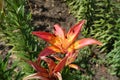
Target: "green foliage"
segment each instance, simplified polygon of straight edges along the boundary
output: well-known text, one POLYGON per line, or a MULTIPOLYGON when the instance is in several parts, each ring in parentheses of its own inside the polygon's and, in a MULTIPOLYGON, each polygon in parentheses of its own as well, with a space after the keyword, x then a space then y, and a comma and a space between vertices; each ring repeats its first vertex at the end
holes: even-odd
POLYGON ((2 12, 4 5, 4 0, 0 0, 0 9, 2 12))
MULTIPOLYGON (((87 21, 86 25, 83 30, 82 33, 84 37, 92 37, 102 42, 103 44, 103 46, 97 49, 101 50, 97 52, 100 53, 104 53, 102 54, 98 54, 98 56, 103 55, 103 54, 107 56, 101 57, 101 60, 96 60, 93 59, 93 61, 95 61, 95 64, 98 61, 100 63, 105 63, 110 70, 110 74, 111 73, 115 75, 120 76, 120 15, 120 5, 119 0, 73 0, 75 1, 70 0, 66 0, 67 3, 70 9, 70 12, 76 17, 78 21, 82 19, 86 19, 87 21)), ((90 51, 84 51, 80 52, 83 53, 87 52, 86 56, 94 52, 91 51, 94 50, 93 47, 89 47, 90 51)))
POLYGON ((13 46, 12 52, 14 53, 21 54, 19 53, 24 53, 28 54, 32 56, 33 55, 32 53, 33 51, 37 51, 38 47, 37 49, 37 41, 34 41, 36 40, 32 37, 31 32, 33 30, 31 26, 30 25, 31 14, 30 13, 26 14, 25 13, 25 8, 24 10, 25 5, 25 1, 23 0, 17 0, 19 1, 13 0, 6 0, 6 7, 4 11, 5 11, 3 15, 1 12, 1 21, 2 19, 0 26, 2 27, 0 28, 1 36, 0 36, 2 39, 0 40, 5 41, 6 41, 7 45, 13 46))
POLYGON ((17 0, 19 1, 13 0, 5 0, 5 4, 4 13, 2 11, 0 14, 0 39, 1 37, 0 41, 2 41, 6 42, 7 46, 13 46, 12 50, 10 51, 13 53, 17 53, 17 56, 23 56, 30 59, 33 59, 33 57, 36 57, 40 49, 40 48, 41 46, 41 49, 44 44, 42 41, 39 45, 38 42, 38 40, 34 37, 33 36, 31 33, 33 31, 34 27, 31 26, 31 14, 27 11, 25 10, 25 6, 27 2, 24 0, 17 0))
POLYGON ((107 65, 109 68, 109 72, 111 72, 111 74, 116 75, 120 77, 120 41, 117 41, 114 45, 114 49, 106 56, 107 60, 108 64, 107 62, 108 65, 107 65))
POLYGON ((63 77, 63 80, 92 80, 92 75, 88 73, 87 74, 82 72, 82 71, 77 70, 79 71, 74 70, 70 70, 70 68, 67 72, 66 74, 64 70, 62 73, 63 77), (63 73, 64 73, 64 74, 63 75, 63 73))
MULTIPOLYGON (((5 70, 5 69, 2 68, 3 67, 1 64, 1 71, 2 70, 4 70, 0 73, 4 75, 2 76, 5 77, 9 72, 11 76, 5 78, 10 78, 10 80, 13 80, 11 79, 14 78, 14 80, 18 80, 19 75, 21 75, 21 73, 28 74, 33 72, 33 69, 23 60, 34 60, 37 56, 40 50, 40 46, 42 50, 42 47, 44 43, 42 41, 39 45, 38 42, 38 40, 34 37, 32 36, 31 31, 33 31, 34 28, 30 26, 31 19, 31 15, 27 10, 27 13, 25 9, 26 1, 24 0, 5 0, 4 3, 5 3, 4 7, 5 7, 3 11, 1 11, 0 16, 0 42, 5 42, 6 44, 6 46, 10 46, 14 47, 10 50, 11 54, 16 56, 17 58, 15 59, 13 64, 10 65, 14 65, 14 63, 17 63, 15 67, 19 67, 21 69, 16 72, 14 72, 14 68, 10 68, 10 72, 9 70, 6 70, 8 73, 3 74, 5 70), (13 74, 18 74, 18 76, 12 77, 15 75, 13 74)), ((6 64, 8 62, 8 60, 6 60, 6 64)), ((9 79, 3 79, 5 80, 9 80, 9 79)), ((0 60, 1 62, 2 64, 2 60, 0 60)), ((4 65, 6 66, 8 65, 4 65)), ((21 80, 21 78, 19 79, 21 80)))
MULTIPOLYGON (((114 46, 114 47, 111 52, 107 54, 106 58, 108 65, 107 65, 109 68, 109 72, 110 70, 111 74, 118 75, 116 76, 120 77, 120 33, 119 35, 120 31, 120 15, 117 15, 118 18, 116 19, 117 25, 115 25, 115 29, 117 29, 115 31, 117 32, 113 33, 115 35, 116 39, 114 46)), ((120 10, 120 6, 119 8, 120 4, 114 4, 116 8, 117 9, 113 11, 115 12, 119 14, 120 14, 120 13, 118 13, 120 10)))
POLYGON ((3 80, 14 80, 12 79, 17 80, 21 80, 22 76, 24 75, 21 71, 17 72, 16 71, 17 67, 17 63, 15 63, 12 65, 10 65, 10 59, 11 53, 8 53, 4 59, 3 59, 1 55, 0 56, 0 78, 3 80))
POLYGON ((67 1, 69 2, 69 6, 71 6, 70 9, 71 9, 71 13, 73 13, 78 20, 85 19, 87 20, 87 22, 86 26, 83 31, 83 36, 88 37, 92 36, 93 38, 97 38, 96 39, 101 41, 102 43, 103 41, 103 47, 102 45, 101 51, 110 52, 110 51, 113 47, 114 41, 114 39, 116 39, 113 34, 116 23, 115 20, 116 17, 113 8, 114 10, 114 6, 112 5, 112 1, 106 0, 75 0, 73 1, 67 1), (110 31, 112 30, 113 32, 110 31))

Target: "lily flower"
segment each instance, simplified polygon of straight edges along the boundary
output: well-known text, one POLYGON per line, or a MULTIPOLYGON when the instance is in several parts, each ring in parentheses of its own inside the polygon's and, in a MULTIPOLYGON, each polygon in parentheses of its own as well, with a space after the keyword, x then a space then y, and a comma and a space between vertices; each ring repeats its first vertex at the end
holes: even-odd
POLYGON ((62 75, 61 77, 60 71, 64 68, 67 58, 68 57, 64 57, 57 65, 52 59, 46 57, 42 57, 41 60, 45 61, 47 63, 48 67, 47 69, 41 66, 39 66, 41 65, 36 62, 29 61, 28 63, 34 68, 37 72, 28 76, 23 79, 24 80, 34 79, 47 80, 62 80, 62 75))
POLYGON ((75 41, 77 39, 78 35, 80 32, 84 23, 85 23, 85 20, 83 20, 81 21, 72 27, 70 29, 67 34, 66 31, 63 29, 62 29, 60 25, 56 24, 54 26, 54 33, 43 32, 41 31, 35 31, 31 33, 46 41, 50 43, 51 45, 47 47, 42 51, 41 52, 39 55, 39 57, 44 56, 46 56, 56 53, 56 52, 65 54, 68 53, 74 53, 75 50, 82 48, 85 46, 89 45, 94 44, 102 45, 102 43, 94 39, 89 38, 85 38, 75 41))
MULTIPOLYGON (((84 71, 83 69, 78 66, 79 65, 73 64, 73 63, 77 57, 79 52, 77 51, 76 50, 74 54, 69 54, 65 55, 68 56, 67 60, 65 64, 65 66, 67 66, 74 69, 84 71)), ((62 59, 59 55, 55 54, 54 54, 50 56, 56 59, 56 60, 61 61, 62 59)))

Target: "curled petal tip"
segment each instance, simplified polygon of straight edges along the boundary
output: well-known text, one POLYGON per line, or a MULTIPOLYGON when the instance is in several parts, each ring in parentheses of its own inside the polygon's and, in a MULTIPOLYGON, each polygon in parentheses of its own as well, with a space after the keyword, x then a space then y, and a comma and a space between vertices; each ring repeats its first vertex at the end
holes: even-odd
POLYGON ((62 80, 62 76, 58 71, 55 75, 57 76, 58 80, 62 80))
POLYGON ((79 40, 75 42, 74 47, 75 45, 75 49, 77 49, 81 48, 85 46, 92 45, 93 44, 102 45, 102 43, 101 42, 94 39, 89 38, 86 38, 79 40))
POLYGON ((78 70, 80 70, 79 66, 74 64, 69 64, 68 66, 71 68, 78 70))
POLYGON ((103 44, 99 41, 98 40, 98 45, 102 46, 103 44))

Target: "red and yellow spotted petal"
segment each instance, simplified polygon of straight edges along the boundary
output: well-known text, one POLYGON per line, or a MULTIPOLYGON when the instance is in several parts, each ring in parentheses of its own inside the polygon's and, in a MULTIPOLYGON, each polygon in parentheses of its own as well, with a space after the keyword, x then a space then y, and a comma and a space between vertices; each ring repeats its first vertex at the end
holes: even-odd
POLYGON ((77 24, 75 25, 68 31, 67 36, 68 40, 71 45, 72 41, 73 43, 74 41, 78 36, 78 34, 79 34, 82 27, 85 21, 86 20, 83 20, 81 21, 77 24))
POLYGON ((97 44, 98 45, 102 45, 102 43, 94 39, 89 38, 85 38, 80 40, 79 40, 74 43, 73 46, 74 44, 74 49, 77 49, 82 48, 88 45, 97 44))

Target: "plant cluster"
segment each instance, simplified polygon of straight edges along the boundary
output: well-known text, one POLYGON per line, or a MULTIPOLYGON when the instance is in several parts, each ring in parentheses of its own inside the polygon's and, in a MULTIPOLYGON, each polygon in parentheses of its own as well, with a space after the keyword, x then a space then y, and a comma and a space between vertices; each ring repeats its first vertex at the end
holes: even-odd
POLYGON ((33 79, 50 80, 62 80, 62 78, 60 72, 64 67, 65 66, 69 66, 67 67, 72 68, 77 70, 81 69, 75 64, 73 64, 73 63, 77 57, 79 52, 77 50, 82 48, 88 45, 95 44, 102 45, 102 43, 94 39, 90 38, 85 38, 75 41, 77 38, 79 33, 82 28, 83 24, 84 24, 85 20, 83 20, 81 21, 69 29, 68 33, 66 33, 65 29, 63 29, 57 24, 54 25, 54 32, 53 34, 51 33, 39 31, 35 31, 31 33, 37 36, 50 43, 52 45, 48 46, 42 50, 38 56, 37 60, 35 62, 29 61, 28 62, 37 72, 24 78, 24 80, 33 79), (42 60, 47 63, 47 65, 46 67, 42 67, 41 63, 42 61, 42 60))
MULTIPOLYGON (((9 64, 11 69, 10 70, 5 67, 6 65, 7 66, 7 62, 10 60, 4 59, 7 61, 4 61, 4 60, 1 54, 0 53, 1 61, 4 62, 0 66, 5 68, 5 70, 2 68, 1 67, 0 74, 1 78, 2 76, 4 77, 4 75, 2 75, 4 72, 7 77, 4 78, 7 78, 3 80, 13 80, 10 78, 11 79, 7 79, 8 78, 15 74, 15 73, 17 74, 18 73, 21 77, 24 75, 19 74, 20 71, 23 74, 28 74, 33 71, 29 66, 27 63, 25 63, 23 59, 31 59, 31 60, 35 58, 37 54, 37 50, 38 52, 40 49, 38 42, 31 34, 30 34, 32 30, 33 32, 33 28, 31 25, 30 27, 31 15, 30 13, 26 13, 25 7, 26 3, 26 1, 24 0, 0 0, 0 4, 2 2, 2 9, 0 13, 0 43, 5 42, 5 46, 10 46, 11 48, 9 52, 11 53, 10 56, 12 56, 12 64, 8 63, 9 64), (17 68, 18 70, 15 72, 15 71, 17 68), (6 64, 3 67, 2 65, 6 64), (4 4, 3 2, 1 1, 4 1, 4 4), (2 69, 4 70, 2 71, 1 71, 2 69), (17 67, 14 67, 15 66, 17 67), (27 72, 29 73, 26 73, 27 72)), ((3 52, 3 54, 7 59, 7 54, 6 56, 3 52)), ((22 79, 16 77, 16 80, 22 79)))
MULTIPOLYGON (((119 17, 120 10, 119 6, 120 8, 119 0, 87 0, 73 0, 75 1, 70 0, 66 0, 67 3, 70 9, 70 11, 78 20, 85 19, 87 20, 87 23, 85 28, 84 28, 82 33, 83 33, 85 37, 91 36, 95 38, 96 38, 102 42, 103 42, 103 46, 102 46, 99 48, 101 52, 99 53, 103 53, 105 56, 105 58, 101 57, 100 63, 101 62, 106 65, 107 65, 108 68, 110 68, 110 73, 113 73, 114 75, 118 75, 120 74, 120 70, 118 69, 120 65, 119 63, 120 61, 119 54, 120 56, 119 50, 120 34, 119 36, 120 30, 120 15, 119 17)), ((88 48, 91 49, 91 48, 92 47, 88 48)), ((84 54, 84 51, 83 52, 84 54)))
POLYGON ((0 75, 1 77, 0 78, 4 80, 14 80, 12 79, 17 80, 21 80, 23 75, 24 75, 22 72, 22 71, 17 72, 16 67, 17 67, 17 63, 16 61, 13 65, 12 63, 12 67, 9 63, 11 62, 9 61, 11 53, 8 53, 5 58, 2 58, 2 56, 0 56, 0 75))

